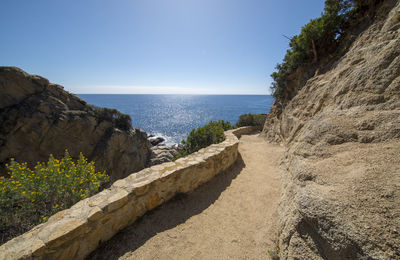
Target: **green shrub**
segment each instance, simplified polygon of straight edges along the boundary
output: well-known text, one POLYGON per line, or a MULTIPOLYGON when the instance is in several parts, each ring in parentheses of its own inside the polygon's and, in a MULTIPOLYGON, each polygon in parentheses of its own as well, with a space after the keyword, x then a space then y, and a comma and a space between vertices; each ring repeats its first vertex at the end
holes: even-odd
POLYGON ((182 157, 195 152, 203 148, 215 143, 221 143, 224 139, 224 131, 232 129, 230 122, 226 122, 222 120, 217 121, 211 121, 206 125, 202 127, 192 130, 186 140, 182 140, 182 149, 178 153, 175 159, 182 157))
MULTIPOLYGON (((233 127, 232 125, 231 127, 231 123, 228 121, 225 122, 224 120, 219 120, 218 122, 217 120, 216 123, 221 125, 224 131, 226 131, 234 128, 233 127)), ((216 122, 214 121, 209 122, 211 123, 212 122, 216 122)))
POLYGON ((64 156, 61 160, 55 159, 51 154, 47 163, 37 163, 33 170, 29 169, 26 163, 19 163, 13 160, 7 167, 9 171, 10 177, 0 177, 0 230, 3 235, 0 242, 4 242, 9 239, 26 231, 38 224, 46 221, 48 217, 59 211, 70 207, 77 202, 98 192, 101 187, 108 181, 109 177, 105 173, 95 172, 95 167, 93 162, 88 163, 86 158, 81 154, 76 164, 71 158, 67 150, 64 156))
POLYGON ((266 118, 267 115, 265 114, 244 114, 240 116, 238 122, 234 125, 238 127, 247 126, 264 126, 264 125, 266 118))

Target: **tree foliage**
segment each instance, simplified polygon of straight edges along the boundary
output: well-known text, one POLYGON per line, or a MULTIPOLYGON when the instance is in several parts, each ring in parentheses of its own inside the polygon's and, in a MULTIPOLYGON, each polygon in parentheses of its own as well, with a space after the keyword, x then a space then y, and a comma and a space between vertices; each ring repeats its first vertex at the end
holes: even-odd
POLYGON ((271 74, 273 81, 271 88, 274 97, 280 97, 287 87, 290 74, 296 71, 299 66, 316 63, 321 63, 320 59, 333 53, 337 48, 341 38, 349 21, 356 13, 362 4, 363 0, 326 0, 324 11, 320 18, 312 19, 308 23, 302 27, 300 34, 290 38, 289 47, 282 63, 276 66, 276 71, 271 74))

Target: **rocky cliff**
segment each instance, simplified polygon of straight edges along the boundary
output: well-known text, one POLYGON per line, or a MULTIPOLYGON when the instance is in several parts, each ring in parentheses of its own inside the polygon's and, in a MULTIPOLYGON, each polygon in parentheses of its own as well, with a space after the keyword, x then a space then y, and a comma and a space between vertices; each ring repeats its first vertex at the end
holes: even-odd
POLYGON ((96 161, 96 170, 105 170, 113 181, 127 176, 131 173, 143 169, 150 158, 150 144, 147 138, 147 134, 139 129, 132 129, 129 117, 115 110, 96 107, 88 104, 78 97, 63 90, 62 86, 52 84, 45 78, 27 73, 15 67, 0 67, 0 172, 4 175, 6 171, 5 164, 12 158, 18 161, 33 164, 39 161, 47 161, 50 153, 57 157, 62 157, 66 148, 70 152, 71 156, 76 158, 81 151, 90 160, 96 161))
POLYGON ((311 78, 303 85, 298 87, 298 93, 282 107, 277 100, 270 113, 264 128, 263 133, 268 140, 285 144, 288 150, 281 162, 282 172, 281 178, 282 188, 279 212, 279 243, 281 259, 400 259, 400 49, 400 1, 385 1, 390 11, 372 23, 356 37, 346 54, 321 73, 311 78))

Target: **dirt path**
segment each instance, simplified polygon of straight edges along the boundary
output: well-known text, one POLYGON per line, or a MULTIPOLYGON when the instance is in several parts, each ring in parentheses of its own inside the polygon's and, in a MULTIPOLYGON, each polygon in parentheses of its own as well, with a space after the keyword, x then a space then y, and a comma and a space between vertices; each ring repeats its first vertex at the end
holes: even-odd
POLYGON ((228 171, 217 176, 207 184, 203 185, 191 194, 177 197, 147 214, 138 221, 118 234, 90 256, 91 259, 253 259, 268 259, 267 249, 272 249, 274 245, 272 240, 275 239, 280 182, 278 162, 283 151, 281 147, 269 144, 255 134, 241 137, 239 148, 240 155, 236 164, 228 171))

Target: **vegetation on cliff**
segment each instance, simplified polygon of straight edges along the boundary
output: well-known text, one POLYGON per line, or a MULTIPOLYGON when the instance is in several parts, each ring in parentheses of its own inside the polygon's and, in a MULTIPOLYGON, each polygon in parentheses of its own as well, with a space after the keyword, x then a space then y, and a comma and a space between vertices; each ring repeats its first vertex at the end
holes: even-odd
POLYGON ((273 81, 271 85, 272 94, 276 98, 282 98, 285 94, 292 75, 298 68, 303 66, 308 67, 312 65, 318 65, 320 67, 327 64, 332 58, 343 55, 338 48, 343 40, 349 28, 354 27, 353 25, 364 12, 381 1, 377 0, 364 1, 360 0, 325 0, 325 7, 321 17, 315 19, 311 19, 310 22, 303 26, 299 35, 291 37, 289 44, 290 48, 287 51, 282 63, 276 66, 276 71, 271 74, 273 81))
POLYGON ((51 154, 47 163, 37 163, 33 170, 29 169, 26 163, 19 163, 13 160, 7 166, 9 171, 10 177, 0 177, 0 230, 2 235, 0 238, 0 244, 15 236, 20 234, 28 230, 38 224, 45 221, 52 215, 59 211, 69 208, 77 202, 98 192, 109 179, 107 174, 95 171, 94 162, 88 162, 86 158, 81 154, 78 160, 74 162, 66 150, 64 157, 58 161, 51 154))
POLYGON ((96 115, 99 119, 101 121, 107 121, 112 122, 113 126, 119 129, 126 131, 131 129, 132 127, 132 123, 130 115, 122 113, 116 109, 107 108, 91 105, 96 115))
POLYGON ((400 152, 400 38, 400 0, 373 1, 367 0, 362 2, 371 5, 363 10, 358 10, 356 20, 346 28, 347 34, 327 65, 320 67, 321 61, 313 67, 300 66, 287 80, 281 96, 277 96, 269 114, 263 132, 268 141, 285 144, 286 151, 280 163, 282 171, 281 176, 282 195, 279 207, 278 245, 281 259, 295 258, 304 259, 400 259, 399 217, 400 213, 400 189, 398 188, 400 167, 398 156, 400 152), (321 71, 314 78, 312 69, 321 71))

